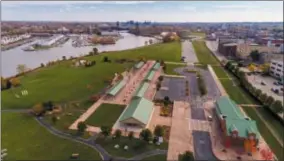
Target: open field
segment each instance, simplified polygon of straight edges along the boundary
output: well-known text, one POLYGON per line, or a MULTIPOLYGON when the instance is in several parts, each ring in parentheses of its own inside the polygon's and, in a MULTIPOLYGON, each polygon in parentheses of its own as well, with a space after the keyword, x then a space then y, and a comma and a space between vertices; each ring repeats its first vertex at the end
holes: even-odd
POLYGON ((122 137, 118 139, 114 139, 108 138, 107 139, 99 137, 96 141, 99 144, 109 153, 113 156, 129 158, 151 150, 160 149, 167 149, 168 147, 168 143, 165 143, 165 142, 160 145, 150 144, 145 141, 138 139, 134 138, 131 140, 128 139, 128 137, 123 137, 122 135, 122 137), (127 145, 129 149, 127 151, 123 149, 125 145, 127 145), (114 148, 114 147, 117 143, 120 146, 119 149, 114 148))
POLYGON ((78 101, 87 99, 92 94, 98 93, 100 91, 106 86, 103 79, 112 78, 115 73, 123 72, 127 68, 131 67, 134 63, 127 63, 121 64, 113 62, 116 59, 137 59, 141 58, 158 60, 162 59, 166 61, 174 61, 179 62, 181 57, 181 45, 178 41, 173 43, 157 44, 130 50, 111 52, 95 56, 86 57, 87 60, 96 60, 96 65, 89 67, 71 67, 72 62, 68 60, 52 66, 44 67, 20 77, 21 85, 23 86, 10 90, 1 91, 2 97, 2 109, 17 109, 30 108, 37 103, 51 100, 56 103, 64 103, 72 101, 78 101), (28 89, 29 95, 16 98, 15 94, 21 95, 20 94, 21 89, 28 89), (112 63, 106 63, 102 62, 104 56, 108 56, 112 63), (92 88, 86 88, 89 84, 92 88))
MULTIPOLYGON (((61 113, 57 113, 56 115, 59 119, 57 120, 55 124, 52 121, 52 115, 45 115, 44 119, 49 123, 55 127, 57 129, 66 132, 71 132, 68 128, 71 124, 81 116, 81 115, 94 103, 88 100, 82 100, 82 101, 70 103, 65 103, 61 105, 62 107, 62 111, 61 113)), ((76 132, 75 130, 74 133, 76 132)))
POLYGON ((205 38, 206 34, 203 32, 191 32, 190 35, 197 36, 201 36, 199 37, 205 38))
POLYGON ((199 63, 206 64, 218 64, 219 66, 219 63, 215 57, 211 54, 211 52, 206 46, 204 41, 193 41, 192 43, 197 57, 199 61, 199 63))
POLYGON ((174 71, 174 69, 182 67, 185 67, 187 65, 183 65, 179 64, 181 65, 177 64, 166 64, 166 67, 165 74, 170 75, 180 75, 180 74, 174 71))
POLYGON ((108 126, 112 127, 123 111, 125 107, 124 105, 108 104, 101 104, 95 112, 86 120, 86 124, 89 125, 99 127, 104 126, 108 126))
MULTIPOLYGON (((268 120, 266 120, 268 124, 270 124, 273 129, 277 132, 277 135, 283 135, 283 130, 282 132, 277 128, 281 127, 284 128, 280 123, 280 122, 275 119, 270 113, 264 111, 257 108, 256 109, 248 108, 243 108, 247 115, 257 122, 257 124, 259 131, 264 138, 267 143, 271 148, 278 158, 278 160, 282 160, 284 159, 282 150, 284 149, 282 148, 280 144, 272 134, 271 132, 257 114, 257 112, 265 118, 271 118, 268 120), (277 125, 271 125, 276 122, 277 121, 277 125)), ((258 104, 258 103, 254 98, 241 87, 240 88, 239 81, 233 75, 229 74, 228 75, 226 70, 221 67, 217 66, 212 66, 213 70, 215 71, 217 76, 220 78, 229 78, 229 76, 234 79, 233 80, 227 79, 221 79, 220 81, 224 87, 226 91, 232 100, 233 100, 238 104, 258 104)), ((212 54, 211 52, 206 46, 204 42, 200 42, 194 41, 193 44, 196 51, 196 54, 200 62, 207 64, 217 63, 220 64, 217 60, 212 54)))
POLYGON ((147 158, 145 158, 141 161, 166 161, 167 160, 167 156, 165 155, 154 155, 156 156, 151 156, 147 158))
POLYGON ((10 113, 1 113, 2 129, 1 133, 2 137, 1 147, 7 149, 8 155, 4 159, 11 160, 69 160, 72 153, 79 153, 80 157, 78 158, 81 160, 101 160, 100 155, 92 148, 82 144, 65 139, 60 138, 48 132, 45 128, 41 126, 35 121, 33 117, 26 114, 10 113))

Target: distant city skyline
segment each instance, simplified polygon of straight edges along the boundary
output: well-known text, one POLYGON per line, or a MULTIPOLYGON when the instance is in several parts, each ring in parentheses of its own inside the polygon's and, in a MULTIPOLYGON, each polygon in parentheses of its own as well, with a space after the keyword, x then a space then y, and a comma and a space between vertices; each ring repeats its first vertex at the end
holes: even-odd
POLYGON ((131 20, 138 21, 174 22, 283 22, 283 1, 228 1, 224 2, 220 1, 169 1, 1 1, 1 10, 2 20, 6 21, 10 20, 15 21, 75 21, 82 22, 86 21, 90 22, 95 21, 101 21, 105 22, 116 21, 127 21, 131 20))

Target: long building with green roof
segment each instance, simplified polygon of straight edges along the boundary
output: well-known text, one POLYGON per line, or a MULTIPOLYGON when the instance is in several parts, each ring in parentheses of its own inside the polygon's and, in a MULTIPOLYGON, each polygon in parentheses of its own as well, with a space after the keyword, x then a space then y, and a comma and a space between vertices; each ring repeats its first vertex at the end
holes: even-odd
POLYGON ((154 107, 153 102, 142 97, 135 97, 137 98, 133 98, 129 105, 127 106, 125 110, 121 115, 119 119, 119 122, 127 125, 142 127, 146 127, 151 117, 154 107))
POLYGON ((145 82, 141 84, 139 88, 135 91, 134 97, 143 97, 148 88, 150 84, 147 82, 145 82))
POLYGON ((154 78, 155 72, 156 71, 150 70, 149 71, 146 76, 145 79, 146 81, 150 81, 154 78))
POLYGON ((107 91, 107 94, 113 96, 117 95, 118 93, 126 84, 125 80, 122 80, 117 83, 111 88, 107 91))
POLYGON ((259 140, 260 136, 257 126, 255 121, 250 119, 245 116, 235 102, 228 97, 226 96, 221 96, 216 102, 216 112, 218 116, 224 136, 225 139, 226 137, 226 146, 228 146, 232 144, 235 145, 242 145, 244 146, 246 151, 249 152, 254 152, 257 144, 259 140))

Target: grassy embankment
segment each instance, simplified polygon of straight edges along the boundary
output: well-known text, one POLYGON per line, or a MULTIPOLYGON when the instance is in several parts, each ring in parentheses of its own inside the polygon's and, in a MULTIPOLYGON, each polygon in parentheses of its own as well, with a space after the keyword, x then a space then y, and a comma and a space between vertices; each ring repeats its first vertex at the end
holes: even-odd
MULTIPOLYGON (((209 49, 207 48, 205 43, 201 41, 194 41, 193 44, 198 59, 201 63, 214 65, 212 67, 216 74, 218 78, 229 78, 227 79, 220 79, 221 82, 231 99, 235 101, 238 104, 257 104, 257 102, 240 86, 238 80, 234 76, 228 74, 227 71, 220 66, 217 66, 219 63, 217 59, 213 55, 209 49), (228 79, 231 77, 232 79, 228 79)), ((264 138, 278 158, 279 160, 283 160, 283 148, 269 130, 261 118, 256 114, 258 113, 265 118, 270 118, 266 122, 271 126, 278 136, 282 136, 283 140, 283 130, 284 128, 282 124, 278 121, 269 113, 262 109, 256 108, 243 108, 247 115, 257 122, 258 128, 260 133, 264 138)))
POLYGON ((82 144, 69 140, 60 138, 50 133, 43 127, 38 124, 34 118, 26 114, 10 113, 1 113, 1 122, 2 120, 1 128, 2 132, 1 133, 1 144, 2 149, 7 149, 8 154, 5 158, 5 160, 68 160, 73 153, 77 153, 80 155, 79 158, 81 160, 101 160, 100 154, 92 148, 82 144))

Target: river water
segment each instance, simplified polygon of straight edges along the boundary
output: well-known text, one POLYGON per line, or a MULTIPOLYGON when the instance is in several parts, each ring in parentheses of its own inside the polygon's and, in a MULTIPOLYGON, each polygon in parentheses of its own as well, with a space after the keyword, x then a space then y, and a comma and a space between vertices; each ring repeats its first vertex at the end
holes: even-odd
POLYGON ((75 57, 77 56, 84 55, 90 52, 94 47, 98 48, 98 52, 107 51, 114 51, 123 50, 140 47, 145 45, 145 41, 153 40, 154 44, 159 41, 149 37, 136 36, 125 32, 120 33, 124 38, 117 40, 116 44, 110 45, 101 45, 81 47, 76 48, 71 45, 71 40, 67 41, 66 43, 61 46, 53 48, 46 50, 35 51, 29 52, 24 51, 21 49, 30 45, 31 43, 27 44, 5 51, 1 52, 1 75, 4 77, 8 77, 17 74, 16 68, 20 64, 25 64, 28 68, 32 69, 38 67, 42 63, 46 63, 53 60, 62 59, 62 56, 66 56, 67 59, 71 56, 75 57))

